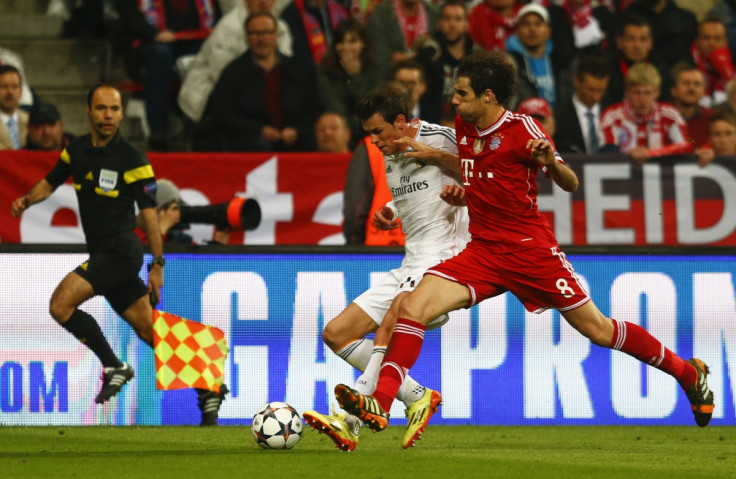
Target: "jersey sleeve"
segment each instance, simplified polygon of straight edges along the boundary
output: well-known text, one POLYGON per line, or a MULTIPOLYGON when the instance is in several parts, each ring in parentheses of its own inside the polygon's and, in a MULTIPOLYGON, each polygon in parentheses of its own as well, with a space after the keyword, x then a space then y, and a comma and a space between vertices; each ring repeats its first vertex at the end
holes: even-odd
POLYGON ((65 148, 60 155, 60 156, 55 165, 45 178, 52 186, 55 189, 66 181, 72 173, 71 162, 70 156, 67 149, 65 148))
POLYGON ((130 163, 130 167, 124 173, 124 181, 131 190, 139 209, 152 208, 157 207, 156 194, 157 185, 153 170, 146 156, 142 152, 138 152, 138 157, 130 163))
POLYGON ((453 153, 458 153, 458 149, 456 135, 456 131, 451 128, 447 128, 443 130, 447 133, 442 136, 442 145, 441 150, 453 153))

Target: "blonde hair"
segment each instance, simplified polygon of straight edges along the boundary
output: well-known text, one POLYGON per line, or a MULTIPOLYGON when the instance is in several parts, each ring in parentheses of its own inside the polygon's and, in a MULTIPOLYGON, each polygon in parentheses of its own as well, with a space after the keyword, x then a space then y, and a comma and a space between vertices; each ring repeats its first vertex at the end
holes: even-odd
POLYGON ((630 67, 625 79, 625 87, 634 86, 640 86, 644 85, 648 86, 652 86, 659 89, 661 85, 661 77, 656 68, 651 64, 643 62, 637 62, 630 67))

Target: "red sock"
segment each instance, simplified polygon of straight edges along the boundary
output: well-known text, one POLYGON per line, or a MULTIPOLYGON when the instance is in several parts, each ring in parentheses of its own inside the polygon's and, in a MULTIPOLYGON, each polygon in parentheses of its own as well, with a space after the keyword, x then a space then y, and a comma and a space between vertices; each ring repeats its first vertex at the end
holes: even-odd
POLYGON ((665 347, 653 336, 643 328, 633 323, 621 321, 613 320, 614 329, 611 348, 624 352, 647 364, 663 371, 676 378, 679 384, 685 389, 697 379, 695 369, 680 357, 665 347))
POLYGON ((407 371, 413 366, 417 359, 421 350, 426 326, 406 318, 399 318, 396 325, 388 348, 381 367, 378 384, 373 396, 385 411, 389 411, 402 383, 407 371))

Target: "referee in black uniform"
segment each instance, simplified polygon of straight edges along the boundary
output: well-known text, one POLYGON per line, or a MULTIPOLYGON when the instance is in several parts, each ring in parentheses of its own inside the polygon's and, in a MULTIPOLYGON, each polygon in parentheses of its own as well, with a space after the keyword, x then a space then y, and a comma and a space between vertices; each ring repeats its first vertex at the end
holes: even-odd
POLYGON ((149 345, 153 344, 152 307, 149 293, 157 304, 162 286, 164 262, 162 240, 159 234, 148 235, 152 257, 147 287, 138 276, 143 260, 144 249, 133 230, 135 226, 134 202, 137 203, 149 232, 159 232, 156 210, 156 182, 152 168, 145 154, 126 141, 118 131, 123 114, 120 91, 109 85, 98 85, 89 91, 86 111, 92 132, 75 140, 61 154, 54 168, 25 195, 15 200, 10 208, 13 216, 18 217, 26 208, 47 198, 71 176, 78 200, 82 224, 90 258, 66 276, 56 288, 50 301, 50 314, 60 324, 95 353, 103 364, 103 384, 95 402, 100 404, 117 394, 134 375, 133 369, 116 356, 94 317, 77 308, 95 295, 103 295, 120 316, 133 327, 139 337, 149 345))

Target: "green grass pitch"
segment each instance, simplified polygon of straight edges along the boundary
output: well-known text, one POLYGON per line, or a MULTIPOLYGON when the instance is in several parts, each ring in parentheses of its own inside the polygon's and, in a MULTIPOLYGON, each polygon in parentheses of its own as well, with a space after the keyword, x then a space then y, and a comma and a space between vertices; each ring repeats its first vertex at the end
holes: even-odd
POLYGON ((185 427, 0 427, 0 478, 165 478, 169 479, 210 478, 417 478, 598 478, 615 479, 736 478, 736 427, 606 427, 598 426, 552 427, 430 426, 414 448, 403 450, 400 445, 403 427, 391 427, 378 435, 363 428, 357 450, 347 453, 339 452, 328 438, 306 427, 300 442, 294 449, 286 451, 266 451, 256 445, 249 427, 224 426, 209 428, 185 427))

